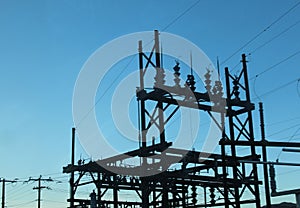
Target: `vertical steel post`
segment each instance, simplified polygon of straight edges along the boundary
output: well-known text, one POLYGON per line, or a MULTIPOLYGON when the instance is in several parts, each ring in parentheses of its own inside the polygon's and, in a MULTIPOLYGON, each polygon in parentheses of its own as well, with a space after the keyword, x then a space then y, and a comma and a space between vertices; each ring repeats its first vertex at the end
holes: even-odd
MULTIPOLYGON (((262 154, 264 165, 263 163, 264 179, 265 189, 266 205, 267 207, 271 207, 270 191, 269 187, 268 172, 268 166, 266 162, 267 162, 267 154, 266 147, 264 144, 262 147, 262 154)), ((261 102, 259 102, 260 121, 261 133, 261 138, 262 142, 266 141, 265 138, 265 131, 264 118, 263 107, 263 103, 261 102)))
MULTIPOLYGON (((156 66, 157 75, 160 76, 162 75, 161 71, 163 70, 161 67, 161 63, 160 59, 161 57, 160 53, 159 40, 159 33, 156 29, 154 32, 154 38, 155 42, 154 44, 155 48, 155 52, 156 66)), ((165 138, 164 121, 163 103, 162 101, 158 101, 158 107, 159 123, 160 141, 161 143, 165 143, 165 138)), ((160 79, 163 79, 163 77, 160 77, 160 79)), ((158 84, 163 84, 161 83, 160 83, 158 84)))
MULTIPOLYGON (((144 100, 140 100, 140 108, 141 126, 141 137, 142 148, 145 148, 146 146, 146 129, 145 106, 145 102, 144 100)), ((139 52, 139 62, 140 80, 140 85, 139 92, 144 91, 144 75, 143 58, 142 45, 142 41, 139 41, 138 44, 139 44, 138 48, 139 52)))
POLYGON ((160 60, 161 56, 160 55, 159 40, 159 34, 158 30, 155 30, 154 33, 154 42, 155 40, 154 44, 155 48, 156 64, 156 68, 159 69, 161 68, 161 64, 160 60))
MULTIPOLYGON (((225 146, 222 142, 221 147, 222 163, 223 163, 222 166, 223 181, 224 195, 224 199, 225 203, 224 207, 227 208, 229 208, 229 203, 228 190, 227 179, 226 162, 226 155, 225 146)), ((224 139, 223 137, 222 139, 224 139)))
MULTIPOLYGON (((247 66, 246 55, 244 54, 242 54, 242 61, 244 77, 245 88, 246 96, 246 100, 250 103, 251 101, 250 96, 248 79, 247 66)), ((253 126, 252 113, 250 110, 248 113, 248 123, 250 140, 253 141, 254 141, 254 133, 253 126)), ((259 185, 257 184, 254 185, 255 191, 255 195, 256 207, 259 208, 260 206, 260 202, 259 185)), ((257 164, 253 163, 252 165, 253 169, 253 174, 255 182, 256 181, 258 181, 257 164)), ((251 153, 252 155, 256 155, 255 145, 251 144, 251 153)))
POLYGON ((101 189, 100 182, 101 178, 100 177, 100 173, 97 173, 97 184, 98 182, 97 187, 97 201, 98 207, 101 207, 101 189))
POLYGON ((149 206, 149 185, 150 185, 148 180, 146 179, 148 178, 141 178, 141 183, 142 199, 142 208, 148 208, 149 206))
POLYGON ((153 198, 152 203, 153 203, 153 207, 156 208, 157 204, 157 201, 156 196, 157 198, 156 193, 156 186, 155 188, 156 182, 152 182, 152 183, 154 187, 152 193, 153 197, 152 195, 153 198))
MULTIPOLYGON (((227 102, 228 111, 231 112, 232 108, 231 103, 231 96, 230 79, 229 70, 227 66, 225 69, 226 84, 227 102)), ((229 125, 230 138, 229 139, 233 141, 235 140, 234 126, 233 117, 232 115, 228 115, 229 125)), ((238 187, 235 187, 234 190, 234 194, 236 206, 238 208, 240 207, 239 192, 239 191, 238 187)), ((229 204, 228 193, 228 187, 224 187, 224 193, 226 193, 225 199, 225 207, 228 206, 229 208, 228 202, 229 204)), ((233 143, 231 146, 231 156, 235 158, 236 156, 236 151, 235 146, 233 143)), ((233 171, 233 177, 236 181, 237 177, 237 167, 235 166, 232 167, 233 171)), ((225 153, 225 147, 222 146, 222 154, 225 158, 226 151, 225 153)), ((223 174, 226 174, 226 165, 227 164, 223 164, 223 174)), ((226 175, 224 175, 224 180, 226 180, 226 175)), ((224 163, 225 159, 224 157, 223 162, 224 163)))
POLYGON ((139 65, 140 69, 139 67, 140 79, 140 86, 139 90, 144 90, 144 78, 143 80, 144 75, 143 62, 143 54, 142 41, 140 41, 142 40, 138 41, 138 45, 139 59, 139 65))
POLYGON ((165 178, 161 180, 162 188, 162 207, 167 208, 169 208, 169 200, 168 193, 169 193, 168 189, 169 189, 166 179, 165 178))
POLYGON ((186 186, 184 184, 183 182, 182 187, 182 207, 185 208, 187 207, 186 203, 187 205, 186 200, 186 194, 187 190, 186 192, 186 186))
POLYGON ((300 208, 300 193, 296 193, 295 195, 296 199, 296 208, 300 208))
POLYGON ((115 174, 113 177, 114 186, 113 184, 113 202, 114 200, 113 204, 114 208, 118 208, 118 186, 117 177, 115 174))
POLYGON ((206 186, 202 187, 204 188, 204 200, 205 208, 207 208, 207 187, 206 186))

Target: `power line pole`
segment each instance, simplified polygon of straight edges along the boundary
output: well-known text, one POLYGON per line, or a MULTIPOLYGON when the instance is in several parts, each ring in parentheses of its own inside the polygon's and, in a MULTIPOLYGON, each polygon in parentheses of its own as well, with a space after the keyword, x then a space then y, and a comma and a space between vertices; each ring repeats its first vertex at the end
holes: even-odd
POLYGON ((4 179, 0 179, 0 182, 2 182, 2 208, 5 208, 5 183, 13 183, 17 181, 15 180, 7 180, 3 178, 4 179))
POLYGON ((33 186, 33 190, 37 190, 38 192, 38 200, 37 198, 38 204, 38 208, 41 208, 41 190, 47 188, 45 189, 50 189, 50 187, 44 186, 41 185, 41 182, 44 181, 48 182, 52 182, 54 181, 50 178, 46 179, 41 178, 43 177, 41 175, 40 177, 35 179, 31 178, 29 178, 28 182, 31 181, 36 181, 38 182, 38 186, 34 187, 33 186))
MULTIPOLYGON (((74 171, 71 172, 70 183, 70 208, 74 208, 74 198, 75 194, 74 179, 74 171)), ((75 164, 75 130, 76 132, 75 128, 72 128, 72 141, 71 158, 71 164, 73 168, 75 164)))

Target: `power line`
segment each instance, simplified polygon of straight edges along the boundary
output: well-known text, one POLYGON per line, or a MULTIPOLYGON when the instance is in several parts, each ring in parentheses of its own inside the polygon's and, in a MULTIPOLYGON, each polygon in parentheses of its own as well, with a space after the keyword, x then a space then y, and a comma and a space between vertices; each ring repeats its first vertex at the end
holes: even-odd
POLYGON ((66 204, 66 202, 64 202, 53 200, 43 200, 46 202, 57 203, 66 204))
POLYGON ((267 72, 273 69, 283 63, 287 61, 297 55, 300 54, 300 50, 298 50, 298 51, 294 53, 280 61, 264 70, 261 72, 250 78, 250 80, 254 79, 267 72))
MULTIPOLYGON (((256 92, 256 81, 259 76, 275 68, 281 64, 285 62, 299 54, 300 54, 300 50, 296 52, 282 60, 275 64, 269 67, 261 72, 250 78, 250 80, 253 80, 254 78, 253 85, 253 90, 255 97, 254 99, 262 100, 261 99, 260 97, 265 95, 269 93, 272 93, 270 92, 266 93, 263 95, 259 96, 256 92)), ((300 97, 300 93, 298 89, 299 82, 299 78, 297 84, 297 92, 299 97, 300 97)), ((286 86, 284 85, 285 86, 280 86, 282 87, 286 86)), ((289 83, 288 84, 289 86, 289 83)))
MULTIPOLYGON (((268 124, 267 122, 265 125, 265 126, 269 128, 270 126, 279 125, 277 124, 287 123, 292 121, 299 120, 300 118, 300 116, 296 116, 298 117, 293 117, 289 119, 286 119, 274 122, 268 124)), ((259 128, 261 128, 257 126, 256 129, 259 128)))
POLYGON ((47 182, 52 182, 54 181, 50 178, 46 179, 41 178, 43 177, 41 176, 38 178, 29 178, 28 182, 29 181, 34 181, 38 182, 38 186, 34 187, 33 186, 33 190, 37 190, 38 192, 38 200, 37 198, 38 204, 38 208, 42 207, 40 206, 41 198, 41 190, 44 189, 50 189, 49 187, 43 186, 41 184, 42 181, 47 182))
POLYGON ((279 121, 268 124, 265 124, 267 127, 279 124, 288 122, 296 120, 299 120, 300 118, 300 116, 296 116, 298 117, 294 117, 292 118, 279 121))
MULTIPOLYGON (((298 132, 300 130, 300 126, 293 134, 287 142, 288 143, 291 141, 298 132)), ((282 152, 282 148, 277 157, 277 160, 279 160, 279 158, 282 152)))
POLYGON ((20 188, 19 186, 14 188, 17 190, 12 190, 12 189, 7 191, 8 195, 9 193, 10 198, 13 197, 18 196, 18 195, 20 191, 22 195, 23 194, 25 193, 23 190, 28 187, 29 184, 22 184, 22 185, 20 188))
POLYGON ((269 40, 262 44, 256 48, 251 52, 248 54, 251 55, 257 51, 258 50, 262 48, 279 37, 288 31, 292 28, 296 26, 296 25, 300 23, 300 20, 298 20, 298 21, 291 25, 287 28, 278 34, 273 37, 269 40))
POLYGON ((257 96, 258 100, 261 100, 260 96, 257 94, 256 89, 256 84, 257 76, 255 76, 255 78, 253 82, 253 91, 256 98, 257 96))
POLYGON ((201 0, 198 0, 185 10, 179 15, 168 24, 161 30, 164 31, 170 27, 171 26, 183 16, 187 13, 198 4, 201 0))
POLYGON ((30 197, 28 196, 32 197, 34 193, 32 192, 27 191, 23 191, 23 192, 17 194, 17 195, 7 197, 10 198, 8 199, 14 201, 26 198, 30 197))
POLYGON ((300 91, 299 86, 300 80, 298 80, 297 85, 296 87, 298 88, 296 88, 298 96, 300 99, 300 91))
MULTIPOLYGON (((78 127, 87 117, 93 110, 100 101, 106 94, 111 88, 111 86, 110 86, 106 88, 101 96, 97 99, 95 103, 89 110, 82 118, 78 123, 77 126, 78 129, 78 127)), ((132 57, 124 68, 117 75, 112 81, 112 83, 115 83, 120 77, 123 73, 133 61, 135 57, 136 56, 132 56, 132 57)))
POLYGON ((275 135, 283 132, 291 129, 300 125, 300 123, 297 124, 292 126, 290 126, 288 127, 276 132, 271 134, 267 136, 268 138, 275 135))
MULTIPOLYGON (((277 138, 273 140, 280 141, 284 141, 289 138, 291 137, 289 135, 288 137, 278 138, 277 138)), ((300 137, 293 137, 293 139, 298 139, 296 140, 300 139, 300 137)), ((300 134, 296 134, 295 136, 299 136, 300 134)))
POLYGON ((276 174, 279 176, 280 175, 284 175, 296 172, 299 172, 300 170, 298 169, 296 170, 292 170, 283 172, 276 174))
MULTIPOLYGON (((161 30, 164 31, 174 24, 177 21, 187 13, 198 4, 201 0, 199 0, 197 1, 185 10, 168 24, 161 30)), ((77 126, 78 127, 86 118, 93 110, 100 101, 105 95, 111 87, 107 87, 105 91, 104 89, 104 92, 91 108, 82 118, 78 123, 77 126)), ((133 56, 129 61, 128 63, 115 78, 112 82, 113 83, 117 81, 117 80, 128 67, 131 64, 135 57, 133 56)), ((146 45, 150 44, 153 40, 146 44, 146 45)))
POLYGON ((230 74, 231 73, 240 65, 240 61, 230 70, 230 74))
POLYGON ((36 201, 37 200, 32 200, 34 201, 31 201, 23 203, 11 205, 8 207, 18 207, 30 204, 36 201))
POLYGON ((267 27, 257 34, 243 45, 239 48, 227 58, 222 62, 221 63, 222 66, 224 64, 229 60, 244 48, 254 41, 264 33, 267 31, 274 25, 278 22, 284 17, 288 14, 300 4, 300 1, 299 1, 284 13, 276 19, 269 25, 267 27))
POLYGON ((255 97, 254 100, 260 98, 258 97, 263 97, 275 92, 294 83, 295 81, 299 81, 300 79, 300 78, 296 78, 298 79, 295 79, 278 87, 275 88, 261 95, 255 97))

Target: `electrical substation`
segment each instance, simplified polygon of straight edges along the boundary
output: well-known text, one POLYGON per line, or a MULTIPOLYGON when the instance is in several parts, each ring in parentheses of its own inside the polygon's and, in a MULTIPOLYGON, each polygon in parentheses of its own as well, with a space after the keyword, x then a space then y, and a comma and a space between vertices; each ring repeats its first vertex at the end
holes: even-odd
POLYGON ((75 163, 75 128, 72 129, 72 146, 71 163, 63 168, 63 172, 70 175, 70 194, 68 201, 70 208, 80 207, 101 208, 107 207, 116 208, 136 207, 147 208, 171 208, 180 207, 184 208, 201 207, 232 207, 239 208, 246 204, 256 207, 271 207, 271 197, 294 193, 299 207, 300 201, 300 190, 287 190, 283 192, 276 192, 275 169, 277 165, 298 165, 281 162, 268 162, 268 147, 284 148, 288 151, 299 152, 300 143, 292 142, 287 143, 266 140, 265 136, 263 107, 262 103, 255 104, 251 102, 247 64, 247 57, 243 53, 241 57, 241 69, 237 75, 232 75, 229 68, 225 68, 225 81, 223 86, 220 80, 212 81, 210 71, 206 72, 204 81, 205 89, 196 88, 196 82, 192 70, 183 85, 180 84, 180 65, 178 61, 173 68, 174 72, 174 85, 165 85, 165 79, 166 75, 161 63, 162 55, 158 31, 154 31, 154 45, 150 54, 143 51, 143 42, 138 40, 138 57, 140 80, 140 84, 137 88, 136 95, 138 106, 140 133, 140 144, 137 149, 107 158, 86 163, 75 163), (191 108, 207 113, 220 132, 219 145, 220 153, 202 152, 190 149, 181 149, 172 147, 172 142, 168 141, 166 126, 178 112, 180 108, 191 108), (93 184, 95 191, 91 190, 91 199, 82 199, 76 197, 77 188, 93 184), (144 87, 144 77, 148 70, 153 68, 157 71, 153 80, 153 88, 144 87), (160 132, 159 141, 151 143, 152 137, 148 131, 151 127, 156 128, 160 132), (125 200, 119 196, 119 192, 130 192, 136 195, 135 199, 130 198, 125 200), (134 159, 141 161, 139 166, 123 166, 124 162, 134 159), (253 114, 258 114, 260 118, 260 124, 254 124, 253 114), (254 125, 258 125, 261 131, 261 135, 254 135, 254 125), (178 169, 168 169, 175 164, 178 169), (106 193, 113 193, 108 198, 106 193), (242 148, 247 151, 238 151, 242 148), (200 192, 203 197, 199 197, 200 192))

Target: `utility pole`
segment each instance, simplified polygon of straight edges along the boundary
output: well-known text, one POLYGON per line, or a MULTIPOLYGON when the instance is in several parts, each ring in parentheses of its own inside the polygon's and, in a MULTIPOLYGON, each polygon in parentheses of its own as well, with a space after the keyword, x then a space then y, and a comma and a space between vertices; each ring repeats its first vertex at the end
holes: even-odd
POLYGON ((7 180, 3 178, 4 179, 0 179, 0 182, 2 182, 2 208, 5 208, 5 183, 13 183, 17 181, 15 180, 7 180))
MULTIPOLYGON (((74 208, 74 198, 75 194, 74 181, 74 171, 71 172, 70 183, 70 208, 74 208)), ((76 132, 75 128, 72 128, 72 141, 71 158, 71 164, 73 168, 75 164, 75 130, 76 132)))
POLYGON ((40 206, 41 200, 41 190, 47 188, 45 189, 50 189, 50 188, 46 186, 42 186, 41 183, 43 181, 49 182, 53 182, 54 181, 50 178, 46 179, 41 178, 43 177, 41 176, 38 178, 34 178, 36 179, 30 178, 29 178, 28 182, 31 181, 36 181, 38 182, 38 186, 34 187, 33 186, 33 190, 37 190, 38 192, 38 208, 41 208, 41 204, 40 206))

